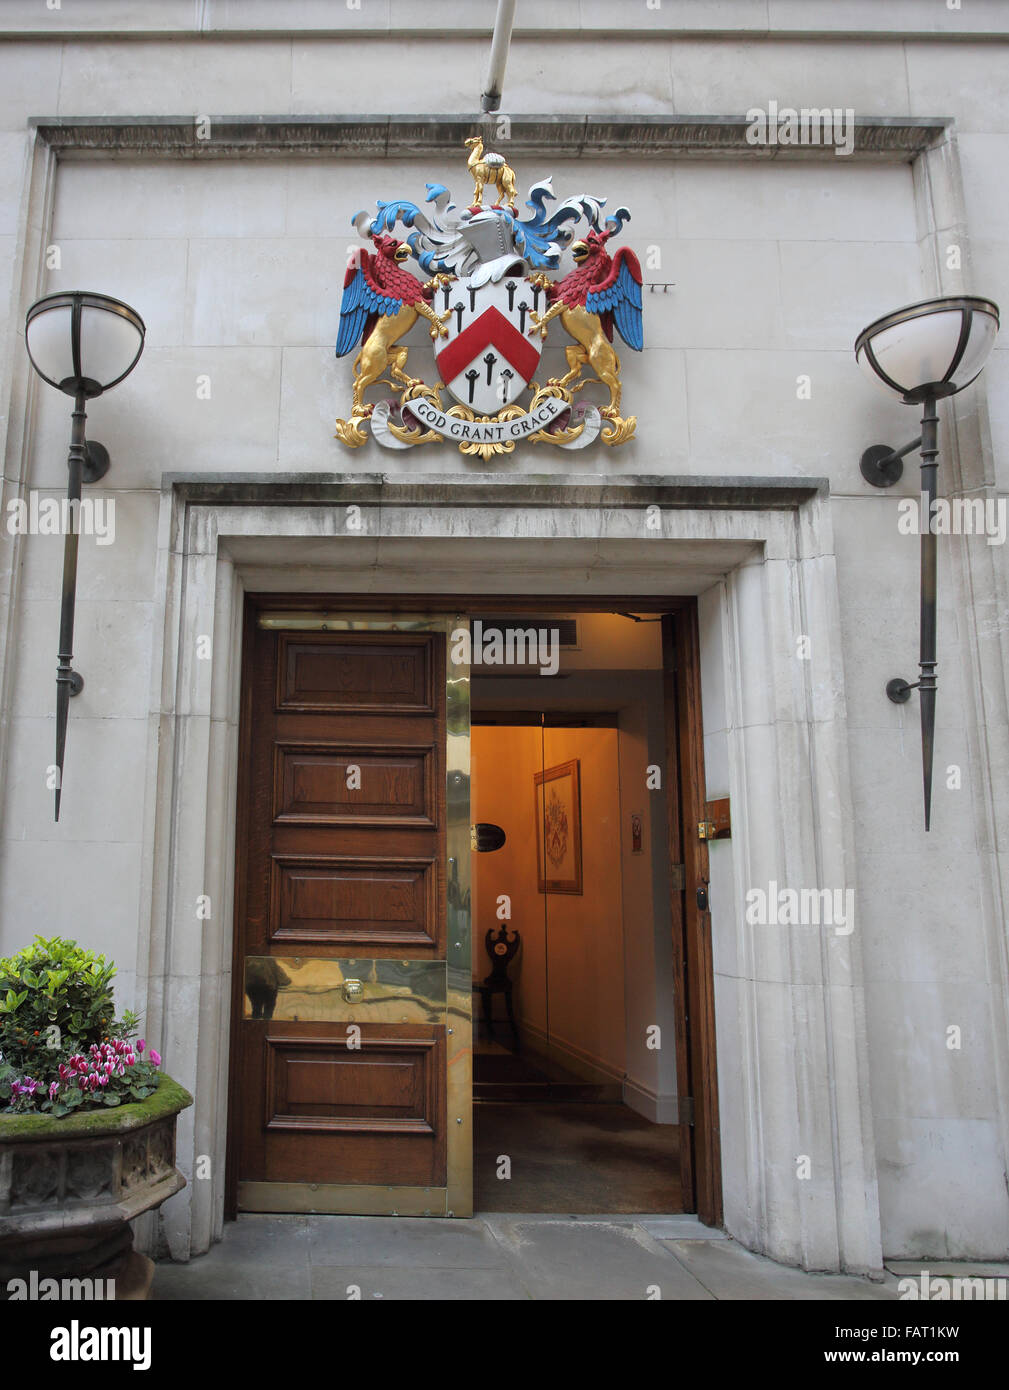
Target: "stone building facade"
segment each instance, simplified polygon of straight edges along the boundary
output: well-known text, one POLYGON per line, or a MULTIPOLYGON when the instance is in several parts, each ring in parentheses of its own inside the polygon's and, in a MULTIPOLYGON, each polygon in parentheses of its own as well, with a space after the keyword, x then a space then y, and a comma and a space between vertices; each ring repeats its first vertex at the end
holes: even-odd
MULTIPOLYGON (((390 454, 373 441, 350 453, 332 435, 349 404, 352 359, 333 355, 353 213, 381 198, 420 198, 428 181, 462 189, 494 8, 487 0, 244 3, 10 0, 0 11, 0 206, 4 500, 64 492, 69 405, 34 378, 24 350, 24 312, 42 293, 89 287, 119 296, 145 317, 146 351, 131 378, 89 407, 89 430, 110 449, 112 469, 88 496, 115 499, 115 543, 82 538, 75 657, 87 686, 73 703, 62 818, 52 823, 53 681, 63 547, 58 538, 2 531, 0 949, 8 953, 38 932, 74 935, 118 960, 120 1001, 140 1008, 172 1074, 197 1096, 180 1122, 180 1164, 190 1183, 161 1213, 176 1258, 207 1250, 223 1223, 244 594, 697 596, 705 797, 731 800, 732 837, 710 845, 710 910, 724 1226, 747 1246, 809 1269, 877 1273, 884 1256, 1004 1258, 1009 1241, 1009 1084, 1007 568, 1000 538, 960 534, 940 539, 939 690, 932 831, 922 830, 918 705, 887 702, 886 680, 913 672, 917 640, 918 542, 898 529, 898 502, 919 492, 913 457, 893 490, 872 489, 857 466, 867 445, 911 438, 918 415, 875 392, 855 367, 851 345, 865 324, 900 304, 963 291, 1009 301, 1009 99, 1005 84, 1009 18, 997 0, 831 4, 829 0, 561 1, 519 6, 502 106, 520 190, 549 174, 559 195, 595 190, 632 211, 622 235, 645 265, 645 351, 624 354, 624 409, 638 417, 633 441, 576 454, 524 446, 495 463, 440 446, 390 454), (748 924, 747 892, 774 884, 853 890, 852 932, 748 924), (852 146, 754 143, 748 112, 771 107, 851 112, 852 146)), ((944 496, 1004 502, 1009 492, 1009 349, 1001 345, 976 385, 942 407, 940 486, 944 496)))

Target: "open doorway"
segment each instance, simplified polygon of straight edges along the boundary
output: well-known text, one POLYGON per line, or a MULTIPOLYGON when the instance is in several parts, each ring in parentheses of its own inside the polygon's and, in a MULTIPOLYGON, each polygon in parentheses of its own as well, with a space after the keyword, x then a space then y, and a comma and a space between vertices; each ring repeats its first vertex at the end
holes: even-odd
POLYGON ((246 600, 238 796, 227 1210, 469 1215, 474 1165, 483 1210, 695 1211, 706 1224, 721 1224, 720 1161, 707 851, 697 609, 690 599, 479 599, 250 594, 246 600), (472 1106, 471 1001, 482 1016, 485 988, 492 1026, 477 1032, 476 1105, 472 1106), (484 864, 508 865, 507 845, 526 852, 497 883, 484 864), (279 964, 268 1012, 261 980, 279 964), (578 863, 572 864, 576 799, 578 863), (470 729, 470 655, 475 723, 470 729))
POLYGON ((473 822, 504 831, 504 840, 488 828, 473 864, 474 1096, 474 1198, 477 1211, 673 1213, 682 1209, 667 802, 662 620, 657 613, 581 612, 487 616, 473 623, 471 776, 473 822))

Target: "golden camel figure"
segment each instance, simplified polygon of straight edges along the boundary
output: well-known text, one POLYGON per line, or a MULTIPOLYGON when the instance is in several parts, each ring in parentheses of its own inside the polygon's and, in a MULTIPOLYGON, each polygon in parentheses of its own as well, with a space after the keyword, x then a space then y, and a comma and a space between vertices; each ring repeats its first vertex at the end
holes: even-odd
POLYGON ((495 187, 499 202, 507 202, 507 206, 514 210, 516 205, 515 171, 508 165, 503 156, 490 152, 485 153, 481 135, 465 139, 465 145, 472 149, 466 165, 475 179, 474 204, 482 206, 484 188, 488 185, 495 187))

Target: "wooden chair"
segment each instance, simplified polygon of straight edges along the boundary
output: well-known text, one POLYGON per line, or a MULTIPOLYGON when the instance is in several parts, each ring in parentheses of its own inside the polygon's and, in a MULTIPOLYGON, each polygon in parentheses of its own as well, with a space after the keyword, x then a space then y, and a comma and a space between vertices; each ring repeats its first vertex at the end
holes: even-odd
POLYGON ((512 982, 508 974, 508 966, 519 950, 521 940, 519 931, 513 930, 509 936, 507 924, 503 923, 498 928, 488 930, 485 934, 485 947, 491 960, 492 970, 476 988, 481 997, 483 1019, 490 1039, 495 1041, 493 1014, 493 995, 500 992, 504 995, 506 1010, 512 1034, 515 1053, 519 1051, 519 1037, 513 1010, 512 995, 512 982))

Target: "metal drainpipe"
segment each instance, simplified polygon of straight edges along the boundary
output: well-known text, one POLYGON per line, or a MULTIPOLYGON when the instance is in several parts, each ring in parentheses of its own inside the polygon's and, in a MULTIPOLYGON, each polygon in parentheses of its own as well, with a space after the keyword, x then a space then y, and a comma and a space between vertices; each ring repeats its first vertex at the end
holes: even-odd
POLYGON ((498 0, 498 5, 491 45, 487 73, 481 98, 482 111, 495 112, 500 108, 501 94, 511 38, 517 0, 498 0))

